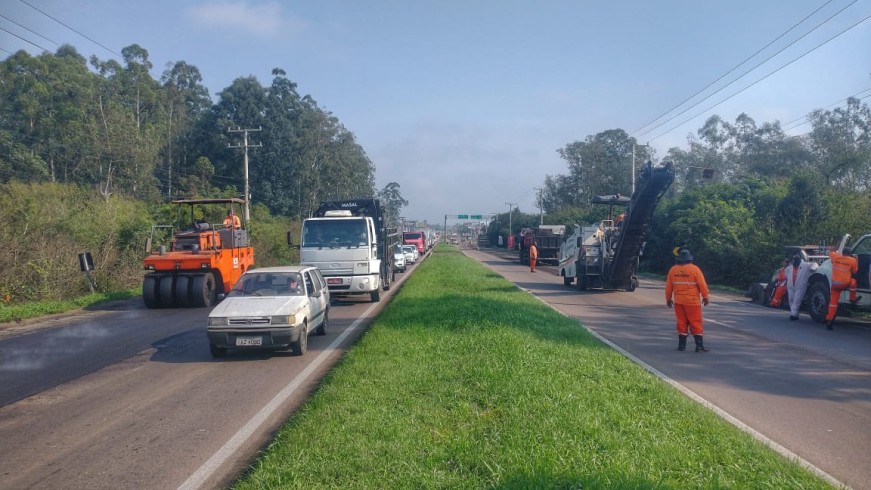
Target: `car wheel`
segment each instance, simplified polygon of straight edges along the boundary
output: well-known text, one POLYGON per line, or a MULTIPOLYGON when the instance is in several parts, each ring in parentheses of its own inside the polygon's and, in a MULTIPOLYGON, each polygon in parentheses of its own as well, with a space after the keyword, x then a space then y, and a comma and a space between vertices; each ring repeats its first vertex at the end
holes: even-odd
POLYGON ((322 323, 317 328, 314 333, 319 336, 323 336, 326 335, 326 331, 328 322, 328 312, 325 311, 322 323))
POLYGON ((307 350, 307 341, 308 333, 307 324, 305 321, 302 325, 301 330, 299 337, 297 341, 291 344, 292 350, 293 355, 300 356, 304 354, 307 350))
POLYGON ((823 281, 819 281, 811 285, 807 298, 809 306, 809 313, 813 320, 821 323, 825 322, 826 316, 828 312, 830 297, 830 291, 827 283, 823 281))
POLYGON ((210 342, 210 349, 211 355, 215 358, 223 358, 227 356, 228 350, 226 347, 217 347, 214 343, 210 342))

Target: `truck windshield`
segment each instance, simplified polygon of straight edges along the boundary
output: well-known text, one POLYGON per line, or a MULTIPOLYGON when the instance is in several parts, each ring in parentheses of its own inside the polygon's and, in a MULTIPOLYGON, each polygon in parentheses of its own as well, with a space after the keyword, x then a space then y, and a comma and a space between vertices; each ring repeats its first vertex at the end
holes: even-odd
POLYGON ((368 245, 368 237, 365 220, 359 219, 349 220, 343 219, 325 219, 305 221, 301 247, 328 247, 332 248, 343 247, 356 247, 368 245))

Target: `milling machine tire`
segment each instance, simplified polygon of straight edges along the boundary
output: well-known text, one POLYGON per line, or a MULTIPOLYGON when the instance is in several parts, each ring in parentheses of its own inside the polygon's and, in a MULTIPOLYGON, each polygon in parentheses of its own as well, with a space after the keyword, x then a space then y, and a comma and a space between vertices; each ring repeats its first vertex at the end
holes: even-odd
POLYGON ((563 281, 565 286, 570 286, 573 281, 573 278, 567 276, 563 276, 563 281))
POLYGON ((158 279, 156 275, 150 274, 143 277, 143 299, 146 307, 150 309, 156 309, 160 308, 159 298, 157 289, 158 279))

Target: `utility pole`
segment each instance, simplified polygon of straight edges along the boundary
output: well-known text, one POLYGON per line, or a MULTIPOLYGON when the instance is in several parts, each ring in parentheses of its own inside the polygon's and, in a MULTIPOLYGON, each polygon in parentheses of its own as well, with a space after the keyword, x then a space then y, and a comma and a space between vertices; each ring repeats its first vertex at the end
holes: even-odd
POLYGON ((509 228, 508 232, 509 236, 513 234, 512 225, 512 216, 513 206, 515 206, 519 203, 506 202, 505 204, 509 206, 509 228))
POLYGON ((229 132, 243 132, 243 145, 228 145, 228 148, 244 148, 244 218, 247 224, 250 218, 249 207, 250 196, 249 187, 249 164, 248 149, 249 147, 254 148, 262 147, 262 144, 253 145, 249 145, 248 140, 248 132, 262 131, 262 127, 258 127, 257 129, 241 129, 237 127, 236 129, 229 129, 229 132))
POLYGON ((543 225, 543 210, 542 189, 540 188, 532 188, 538 193, 537 198, 538 196, 538 206, 540 210, 540 226, 543 225))

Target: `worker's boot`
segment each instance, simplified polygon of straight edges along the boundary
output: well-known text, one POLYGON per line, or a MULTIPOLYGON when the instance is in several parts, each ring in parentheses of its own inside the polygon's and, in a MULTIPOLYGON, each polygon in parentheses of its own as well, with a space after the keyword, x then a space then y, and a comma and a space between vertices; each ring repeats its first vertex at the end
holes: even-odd
POLYGON ((834 319, 830 320, 829 319, 826 323, 826 326, 827 330, 833 330, 833 325, 834 319))
POLYGON ((701 335, 694 335, 695 342, 696 346, 695 351, 698 352, 707 352, 710 350, 704 346, 703 340, 703 336, 701 335))
POLYGON ((679 334, 679 341, 677 350, 680 351, 685 351, 686 347, 687 337, 687 335, 679 334))

